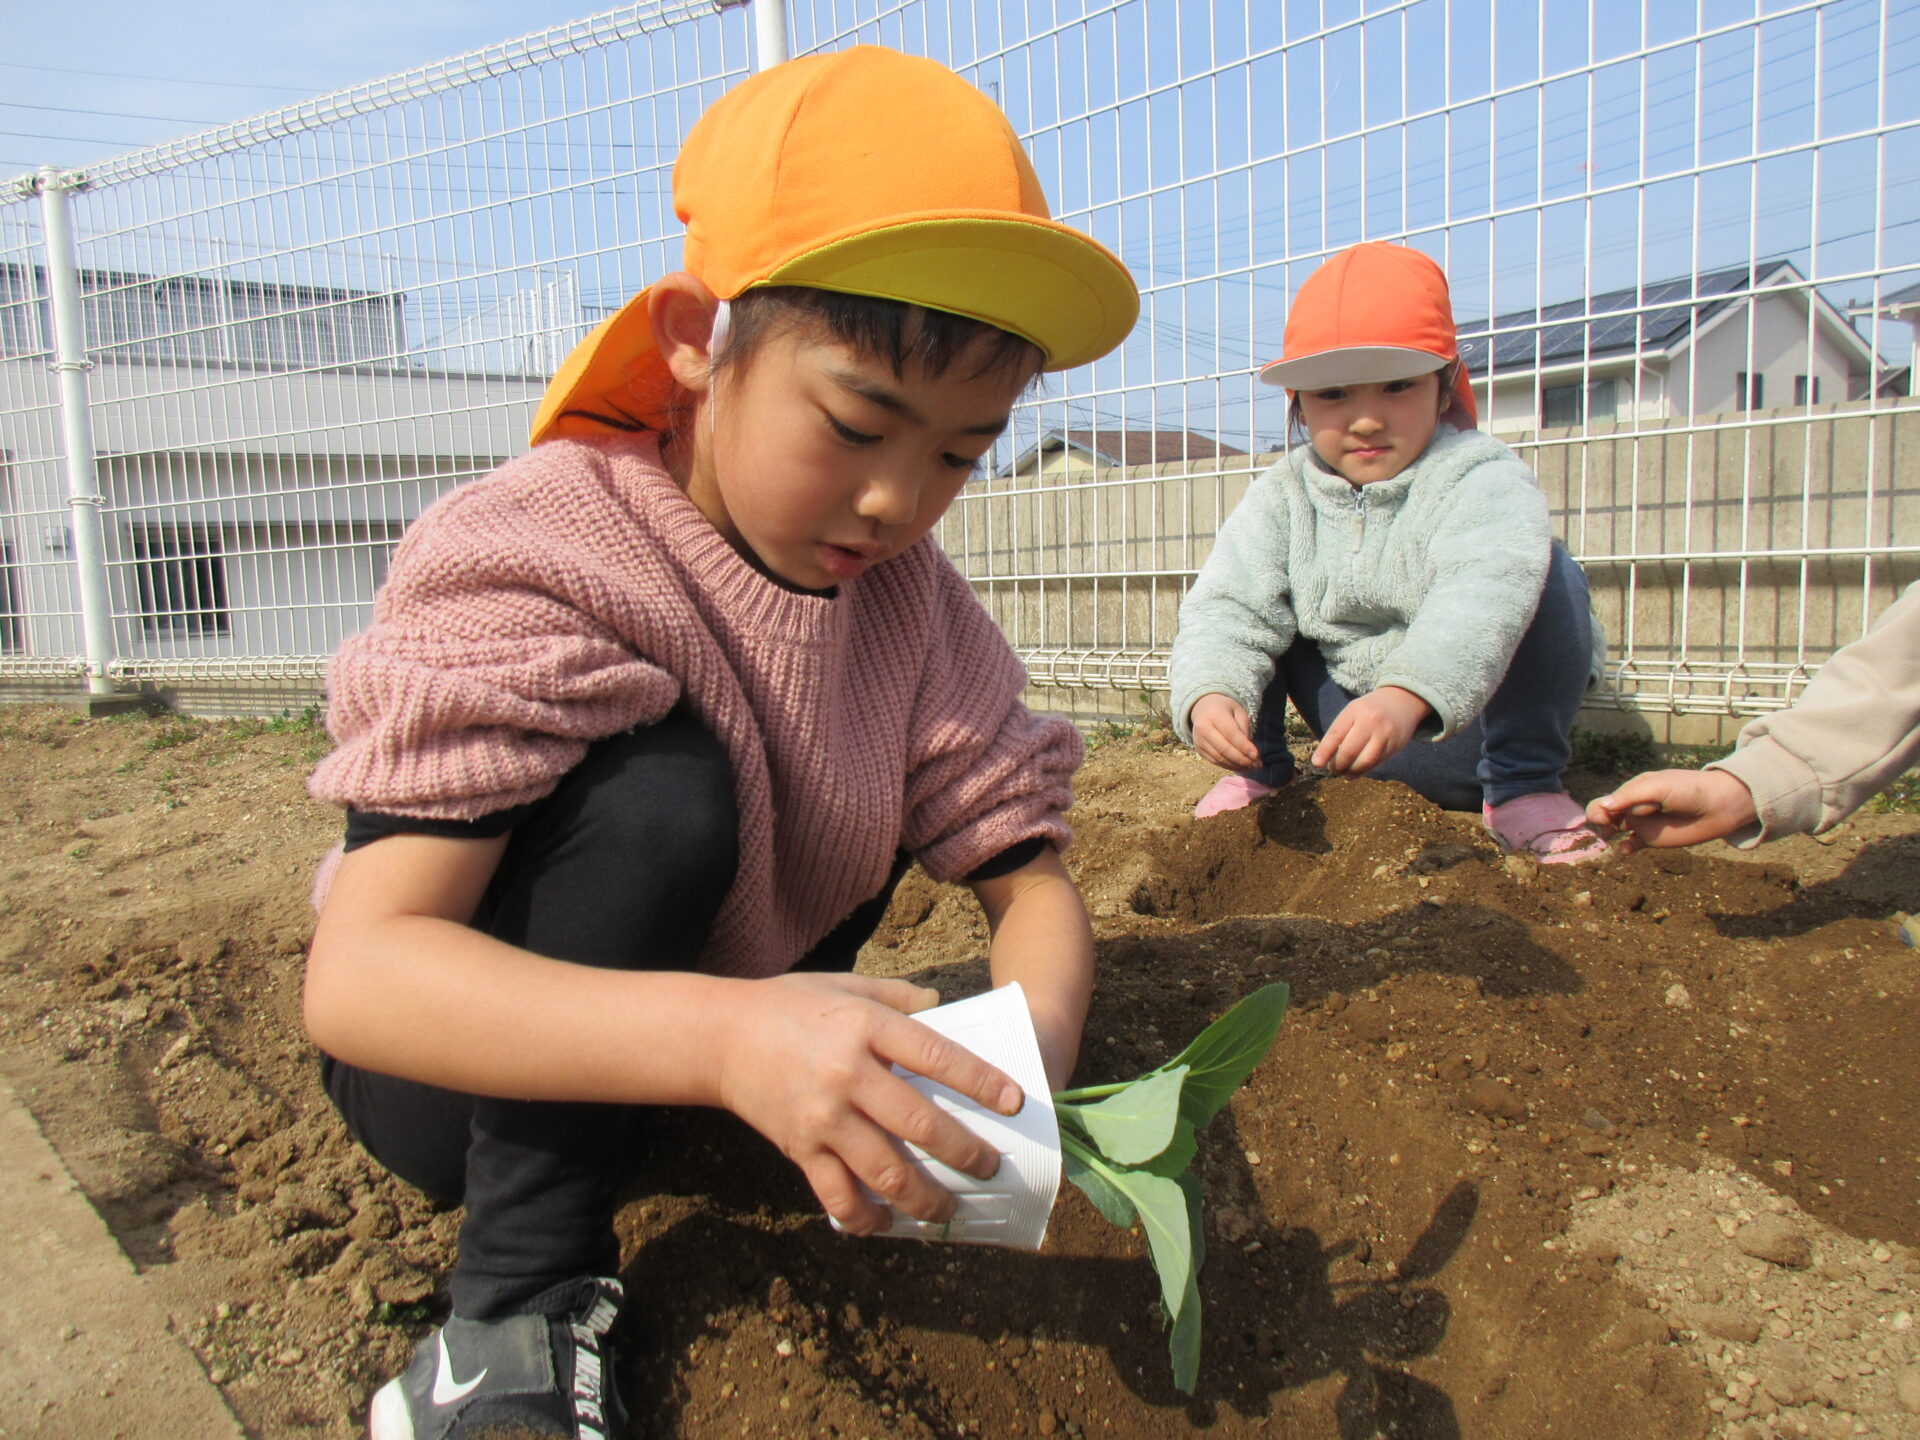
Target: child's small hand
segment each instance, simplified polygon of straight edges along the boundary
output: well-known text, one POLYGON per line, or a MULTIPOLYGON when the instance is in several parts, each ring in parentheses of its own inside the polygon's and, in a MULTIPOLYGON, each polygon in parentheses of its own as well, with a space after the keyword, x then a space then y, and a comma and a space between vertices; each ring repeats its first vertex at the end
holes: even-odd
POLYGON ((917 1219, 938 1223, 951 1217, 956 1202, 908 1159, 899 1141, 907 1140, 954 1169, 986 1180, 1000 1164, 996 1150, 890 1070, 893 1063, 938 1082, 1002 1114, 1016 1113, 1025 1097, 1014 1080, 907 1015, 938 1003, 938 993, 901 981, 850 975, 796 973, 743 985, 740 1006, 729 1022, 727 1052, 719 1058, 719 1101, 770 1139, 799 1166, 827 1212, 849 1233, 868 1234, 887 1228, 887 1210, 866 1197, 862 1185, 917 1219))
POLYGON ((1752 795, 1742 780, 1723 770, 1668 770, 1642 773, 1610 793, 1589 802, 1586 815, 1592 824, 1624 829, 1622 849, 1628 851, 1644 846, 1682 846, 1722 837, 1753 823, 1758 818, 1752 795))
POLYGON ((1334 720, 1311 757, 1312 764, 1340 773, 1361 775, 1405 749, 1431 707, 1415 693, 1396 686, 1385 686, 1350 703, 1334 720))
POLYGON ((1247 711, 1236 701, 1222 693, 1207 693, 1195 702, 1190 711, 1190 716, 1195 748, 1203 757, 1223 768, 1234 770, 1252 769, 1260 765, 1260 755, 1251 738, 1251 727, 1247 711))

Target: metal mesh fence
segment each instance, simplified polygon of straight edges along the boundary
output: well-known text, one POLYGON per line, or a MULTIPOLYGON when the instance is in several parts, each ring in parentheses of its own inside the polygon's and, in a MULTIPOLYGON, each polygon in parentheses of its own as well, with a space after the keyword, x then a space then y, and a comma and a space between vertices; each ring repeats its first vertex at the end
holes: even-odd
MULTIPOLYGON (((1120 712, 1162 683, 1179 600, 1226 513, 1288 438, 1284 396, 1254 383, 1256 365, 1278 354, 1288 297, 1324 257, 1361 238, 1418 245, 1448 269, 1486 424, 1536 466, 1613 643, 1612 703, 1643 710, 1734 715, 1777 705, 1920 569, 1920 428, 1910 363, 1920 307, 1920 9, 1883 0, 1671 4, 1485 0, 1002 0, 794 0, 794 53, 874 40, 947 61, 999 101, 1027 142, 1059 215, 1115 248, 1143 284, 1143 322, 1121 351, 1038 392, 940 532, 1029 663, 1044 703, 1089 714, 1120 712)), ((747 17, 704 2, 637 6, 98 167, 71 192, 112 634, 105 670, 117 680, 253 675, 310 681, 337 638, 361 623, 398 530, 437 494, 517 451, 546 373, 599 315, 678 259, 666 174, 685 126, 749 65, 747 17)), ((89 653, 73 577, 75 540, 49 331, 43 203, 24 195, 0 208, 0 671, 75 675, 89 653)))
MULTIPOLYGON (((687 125, 748 67, 745 21, 705 0, 635 6, 94 167, 70 193, 112 632, 109 667, 113 680, 316 680, 337 641, 363 623, 401 529, 440 494, 520 451, 545 377, 598 319, 680 255, 667 175, 687 125)), ((40 209, 23 199, 0 210, 0 424, 4 424, 12 617, 5 671, 73 673, 86 653, 70 572, 74 539, 61 466, 44 227, 40 209)))

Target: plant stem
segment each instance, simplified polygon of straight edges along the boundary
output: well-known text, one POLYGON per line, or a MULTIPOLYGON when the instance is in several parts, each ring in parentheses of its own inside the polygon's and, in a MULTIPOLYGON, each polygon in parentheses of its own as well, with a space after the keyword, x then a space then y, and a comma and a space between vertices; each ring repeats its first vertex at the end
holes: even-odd
POLYGON ((1112 1172, 1099 1154, 1069 1132, 1061 1131, 1060 1138, 1062 1148, 1071 1152, 1091 1168, 1097 1169, 1110 1178, 1112 1172))
POLYGON ((1128 1081, 1079 1088, 1056 1092, 1051 1099, 1057 1104, 1103 1098, 1120 1093, 1131 1087, 1136 1081, 1128 1081))

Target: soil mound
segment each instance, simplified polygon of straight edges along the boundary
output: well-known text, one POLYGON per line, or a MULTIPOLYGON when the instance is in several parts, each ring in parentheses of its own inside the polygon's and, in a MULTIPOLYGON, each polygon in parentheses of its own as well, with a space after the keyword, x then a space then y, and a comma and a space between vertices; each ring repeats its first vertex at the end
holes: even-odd
MULTIPOLYGON (((1155 1064, 1252 987, 1284 978, 1296 998, 1275 1053, 1204 1140, 1196 1166, 1209 1196, 1204 1350, 1198 1395, 1173 1393, 1143 1245, 1067 1192, 1042 1257, 834 1236, 791 1167, 745 1127, 711 1114, 659 1114, 636 1149, 620 1224, 632 1305, 620 1374, 644 1433, 655 1437, 1300 1435, 1533 1438, 1542 1435, 1920 1434, 1901 1397, 1915 1359, 1920 969, 1888 917, 1920 905, 1920 829, 1903 816, 1856 822, 1832 846, 1782 845, 1757 864, 1718 847, 1548 868, 1500 855, 1478 824, 1388 784, 1338 779, 1288 788, 1253 809, 1196 824, 1189 809, 1215 772, 1177 748, 1130 740, 1100 747, 1082 776, 1071 865, 1093 909, 1102 970, 1080 1076, 1119 1079, 1155 1064), (1845 1317, 1822 1309, 1820 1287, 1740 1270, 1775 1261, 1723 1251, 1724 1229, 1680 1198, 1695 1171, 1725 1218, 1791 1217, 1814 1257, 1850 1266, 1845 1317), (1794 1345, 1851 1374, 1788 1405, 1762 1377, 1794 1376, 1794 1345)), ((297 1015, 307 877, 338 823, 300 791, 317 739, 301 728, 88 721, 28 710, 0 723, 0 784, 15 822, 0 917, 0 1063, 254 1434, 358 1435, 367 1399, 439 1314, 457 1221, 375 1170, 344 1134, 323 1097, 297 1015)), ((985 984, 985 930, 971 897, 913 874, 903 884, 862 968, 931 980, 956 997, 985 984)))

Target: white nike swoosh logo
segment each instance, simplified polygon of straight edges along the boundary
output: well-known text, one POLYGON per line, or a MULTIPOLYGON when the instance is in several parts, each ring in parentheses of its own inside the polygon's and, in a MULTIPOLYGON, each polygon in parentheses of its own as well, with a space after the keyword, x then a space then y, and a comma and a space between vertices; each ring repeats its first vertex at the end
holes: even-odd
POLYGON ((485 1367, 470 1380, 464 1383, 456 1383, 453 1377, 450 1358, 443 1333, 438 1338, 439 1354, 435 1380, 431 1396, 432 1403, 436 1406, 451 1405, 471 1393, 485 1378, 488 1372, 485 1367))

